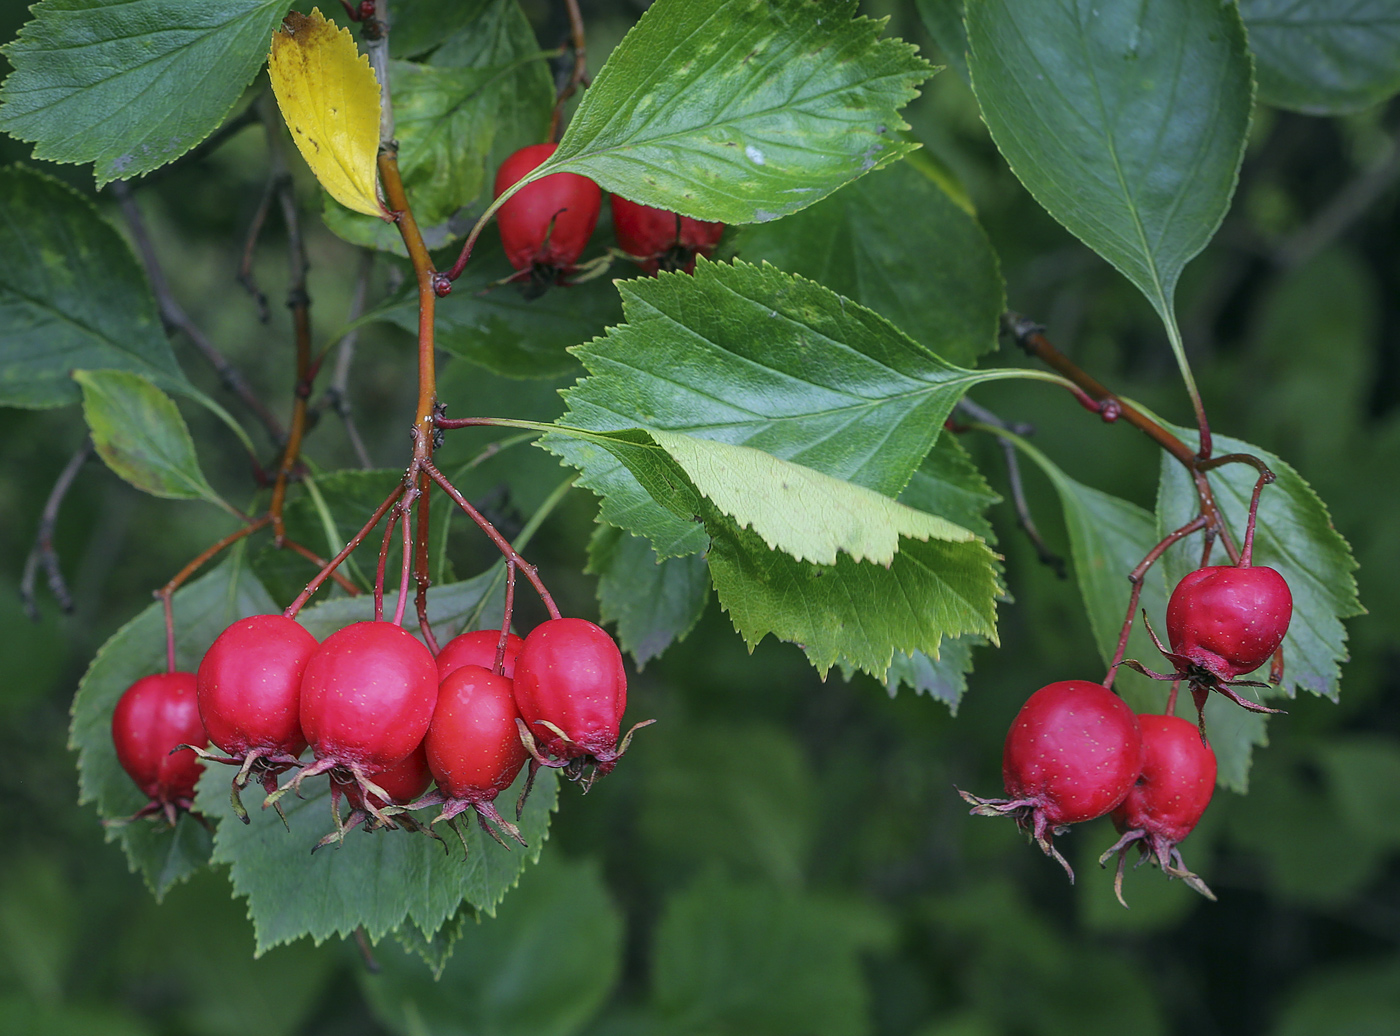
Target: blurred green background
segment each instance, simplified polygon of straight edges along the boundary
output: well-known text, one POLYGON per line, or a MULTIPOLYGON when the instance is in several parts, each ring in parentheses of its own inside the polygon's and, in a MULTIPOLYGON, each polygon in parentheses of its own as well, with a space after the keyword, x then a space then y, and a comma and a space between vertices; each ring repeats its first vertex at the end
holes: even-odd
MULTIPOLYGON (((1216 429, 1280 453, 1319 491, 1357 555, 1364 617, 1353 621, 1340 705, 1303 697, 1271 722, 1245 797, 1220 791, 1184 855, 1220 896, 1213 905, 1147 867, 1126 877, 1127 912, 1093 859, 1115 838, 1106 820, 1082 826, 1061 842, 1080 876, 1074 887, 1007 823, 969 818, 953 787, 999 793, 1001 737, 1022 700, 1042 683, 1101 672, 1076 587, 1038 563, 1005 502, 994 509, 1014 603, 1002 608, 1002 649, 981 648, 959 713, 906 691, 893 699, 871 679, 819 681, 795 647, 765 642, 750 656, 713 601, 698 629, 632 680, 631 718, 657 717, 620 768, 585 799, 568 786, 544 856, 493 918, 468 925, 440 981, 388 939, 373 950, 380 972, 371 975, 353 943, 283 947, 253 961, 251 930, 222 873, 205 873, 157 906, 78 797, 65 733, 71 693, 97 646, 150 601, 150 591, 229 526, 206 506, 145 498, 94 461, 85 467, 59 517, 56 543, 76 606, 64 615, 41 587, 39 624, 23 616, 17 586, 45 496, 85 432, 78 411, 0 411, 0 783, 7 828, 0 854, 0 1032, 36 1034, 739 1034, 786 1036, 1037 1036, 1165 1033, 1372 1036, 1400 1030, 1400 216, 1400 103, 1324 120, 1259 108, 1234 207, 1212 246, 1188 268, 1179 303, 1188 347, 1216 429), (1358 198, 1358 182, 1374 188, 1351 220, 1327 222, 1337 198, 1358 198)), ((1190 416, 1159 322, 1134 288, 1042 213, 997 157, 965 82, 949 69, 907 111, 916 136, 963 181, 1001 257, 1011 306, 1047 324, 1049 337, 1108 384, 1179 422, 1190 416)), ((180 302, 267 398, 285 410, 292 369, 282 228, 272 224, 257 249, 257 276, 273 302, 269 329, 234 278, 241 242, 263 187, 264 143, 254 129, 210 156, 154 176, 137 194, 180 302)), ((1077 479, 1151 508, 1159 466, 1153 446, 1128 427, 1105 426, 1036 385, 1003 383, 974 395, 1005 418, 1035 423, 1035 441, 1077 479)), ((355 416, 377 466, 402 465, 413 390, 411 339, 378 324, 362 333, 350 384, 355 416)), ((575 491, 542 528, 531 551, 567 612, 596 616, 593 580, 582 572, 595 498, 575 491)), ((561 477, 555 459, 524 445, 478 468, 462 487, 515 529, 561 477)), ((444 368, 441 393, 453 412, 555 417, 559 382, 509 382, 455 360, 444 368)), ((345 320, 357 257, 316 219, 312 183, 298 181, 311 241, 313 315, 323 336, 345 320)), ((187 411, 206 473, 234 501, 252 494, 246 463, 231 436, 202 412, 187 411)), ((594 69, 645 4, 585 3, 594 69)), ((1053 548, 1068 550, 1055 495, 1038 471, 1025 471, 1032 511, 1053 548)), ((341 424, 327 414, 308 449, 324 468, 356 465, 341 424)), ((890 31, 936 53, 913 4, 878 0, 867 11, 892 17, 890 31)), ((490 561, 484 545, 459 528, 451 544, 454 570, 470 575, 490 561)), ((565 34, 558 4, 524 3, 546 47, 565 34)), ((964 436, 995 487, 1006 494, 1005 468, 995 444, 964 436)), ((178 340, 185 369, 212 395, 218 379, 178 340)), ((442 466, 467 460, 485 439, 452 439, 442 466)), ((0 4, 0 38, 13 39, 25 6, 0 4)), ((88 171, 45 167, 89 193, 88 171)), ((27 148, 3 139, 0 160, 27 159, 27 148)), ((989 362, 1022 363, 1009 346, 989 362)))

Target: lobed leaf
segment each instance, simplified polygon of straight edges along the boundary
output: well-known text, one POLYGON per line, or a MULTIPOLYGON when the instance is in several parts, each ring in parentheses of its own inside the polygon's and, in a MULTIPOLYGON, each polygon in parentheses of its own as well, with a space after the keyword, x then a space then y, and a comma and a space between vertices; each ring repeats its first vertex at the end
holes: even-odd
POLYGON ((3 50, 15 69, 0 88, 0 129, 35 145, 33 157, 63 163, 94 163, 97 185, 141 175, 177 159, 216 129, 263 63, 269 38, 288 8, 285 0, 42 0, 31 8, 33 18, 3 50))
MULTIPOLYGON (((1016 367, 973 372, 953 365, 914 342, 880 316, 816 284, 768 266, 701 262, 693 276, 676 274, 621 283, 626 323, 574 351, 591 373, 565 394, 570 409, 560 423, 597 432, 642 427, 750 447, 888 496, 897 495, 928 452, 956 401, 975 383, 1027 375, 1016 367)), ((623 465, 595 445, 550 436, 542 443, 584 472, 579 483, 604 497, 602 519, 650 539, 662 557, 704 550, 704 538, 686 516, 668 515, 650 501, 623 465)))
POLYGON ((79 391, 69 375, 74 368, 119 369, 144 375, 167 388, 187 386, 162 327, 146 277, 123 239, 86 198, 49 176, 19 165, 0 169, 0 405, 34 408, 54 407, 76 401, 79 391))
MULTIPOLYGON (((1346 541, 1333 527, 1327 508, 1304 479, 1292 467, 1272 453, 1231 437, 1214 435, 1215 454, 1242 453, 1258 456, 1277 475, 1277 481, 1263 491, 1259 508, 1254 563, 1273 567, 1286 578, 1293 596, 1293 615, 1283 646, 1286 671, 1278 692, 1292 696, 1300 689, 1336 700, 1339 694, 1340 664, 1347 660, 1346 633, 1342 620, 1365 613, 1357 597, 1354 573, 1357 566, 1346 541)), ((1257 472, 1249 465, 1233 464, 1208 473, 1217 501, 1237 543, 1241 542, 1257 472)), ((1163 455, 1157 508, 1159 528, 1168 531, 1187 521, 1198 507, 1193 483, 1178 463, 1163 455)), ((1199 564, 1199 552, 1177 548, 1165 555, 1167 578, 1172 586, 1199 564)), ((1196 433, 1172 426, 1172 431, 1195 448, 1196 433)))
MULTIPOLYGON (((490 916, 528 864, 538 861, 557 800, 557 780, 551 770, 540 774, 519 826, 529 848, 504 849, 480 829, 469 813, 458 821, 470 849, 464 860, 460 844, 450 830, 442 832, 450 847, 413 831, 351 831, 343 842, 309 855, 310 848, 333 829, 328 780, 309 781, 303 798, 290 796, 281 800, 289 831, 272 810, 250 810, 251 823, 245 826, 232 816, 228 772, 205 773, 198 790, 197 807, 220 821, 213 847, 212 862, 228 865, 234 893, 247 900, 249 918, 253 922, 258 956, 276 946, 309 935, 317 944, 334 935, 349 936, 361 927, 374 942, 409 921, 431 936, 465 903, 490 916)), ((523 776, 498 799, 502 805, 514 803, 523 784, 523 776)))
POLYGON ((1240 0, 1239 10, 1249 33, 1249 42, 1255 57, 1260 101, 1275 106, 1315 115, 1339 114, 1369 107, 1400 91, 1400 9, 1390 0, 1240 0))
POLYGON ((309 17, 294 10, 287 13, 280 30, 272 35, 268 66, 269 78, 285 121, 298 148, 319 182, 334 199, 349 209, 372 216, 385 213, 378 195, 376 162, 379 145, 381 101, 380 86, 366 56, 360 54, 348 29, 339 28, 314 8, 309 17))
POLYGON ((685 638, 699 621, 710 599, 710 579, 705 561, 699 554, 660 560, 647 540, 605 523, 596 526, 588 547, 589 557, 586 572, 599 576, 597 592, 602 622, 616 625, 618 641, 623 650, 631 654, 639 671, 674 642, 685 638))
POLYGON ((612 53, 583 98, 555 154, 524 181, 566 170, 589 176, 607 190, 695 218, 733 223, 763 222, 802 209, 863 174, 890 163, 914 147, 895 135, 907 127, 897 113, 932 70, 905 41, 877 39, 882 23, 854 17, 855 0, 657 0, 612 53))
POLYGON ((999 586, 991 552, 982 542, 904 541, 889 567, 858 563, 841 554, 832 566, 814 565, 767 548, 754 533, 706 522, 713 539, 708 556, 710 571, 721 605, 751 649, 768 634, 798 644, 822 675, 838 663, 885 681, 898 653, 921 652, 936 660, 943 640, 972 633, 996 640, 995 599, 999 586))
POLYGON ((1173 327, 1173 295, 1182 269, 1207 243, 1227 211, 1241 162, 1252 102, 1251 62, 1236 6, 1216 0, 1180 0, 1164 4, 1100 4, 1093 0, 1027 4, 1006 0, 973 0, 965 10, 972 84, 993 139, 1022 183, 1053 217, 1129 278, 1173 327))
POLYGON ((789 273, 808 278, 883 315, 916 341, 952 364, 973 365, 979 356, 996 348, 1000 315, 1005 308, 1004 288, 996 255, 978 221, 913 162, 904 161, 860 179, 830 197, 788 218, 743 230, 737 250, 748 263, 770 262, 789 273))
MULTIPOLYGON (((162 606, 155 602, 108 639, 92 661, 80 683, 72 706, 69 748, 78 752, 79 804, 94 803, 103 819, 127 818, 147 803, 145 798, 118 763, 111 735, 111 718, 118 699, 135 680, 166 669, 164 619, 162 606)), ((207 575, 183 587, 174 596, 176 664, 183 671, 194 671, 210 644, 233 620, 276 610, 274 604, 243 563, 240 548, 207 575)), ((209 859, 210 838, 203 828, 186 814, 174 830, 154 819, 107 829, 107 839, 121 841, 132 870, 138 870, 158 899, 209 859)), ((227 798, 226 773, 223 796, 227 798)))
POLYGON ((92 371, 80 370, 72 374, 82 388, 84 413, 96 451, 113 471, 130 484, 154 496, 171 499, 202 499, 226 510, 233 510, 210 486, 202 473, 188 429, 173 401, 141 375, 117 370, 92 371))

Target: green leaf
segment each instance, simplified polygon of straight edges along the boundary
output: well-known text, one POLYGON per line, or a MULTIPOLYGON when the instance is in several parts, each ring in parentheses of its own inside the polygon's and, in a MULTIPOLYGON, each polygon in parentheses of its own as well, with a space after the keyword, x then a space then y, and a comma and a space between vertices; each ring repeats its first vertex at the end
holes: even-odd
POLYGON ((562 862, 554 851, 523 879, 494 919, 466 924, 439 981, 435 981, 416 960, 387 946, 377 953, 382 968, 377 975, 358 968, 359 983, 376 1018, 391 1032, 403 1036, 573 1036, 601 1009, 620 974, 623 948, 623 917, 612 901, 596 862, 562 862))
POLYGON ((430 225, 443 221, 464 206, 474 202, 489 185, 496 168, 488 164, 504 106, 513 111, 524 87, 533 109, 532 127, 538 137, 545 133, 554 96, 542 55, 533 50, 499 66, 450 68, 394 61, 390 73, 394 99, 396 136, 400 143, 400 163, 405 187, 413 201, 415 217, 430 225), (533 75, 519 75, 529 65, 537 66, 533 75))
POLYGON ((141 375, 115 370, 92 371, 80 370, 72 374, 82 389, 84 414, 97 452, 112 470, 131 485, 154 496, 170 499, 203 499, 232 513, 232 509, 209 485, 202 472, 186 424, 172 400, 141 375))
MULTIPOLYGON (((597 432, 644 427, 750 447, 889 496, 899 493, 930 449, 954 404, 973 384, 1028 375, 1019 367, 972 372, 944 362, 876 314, 816 284, 768 266, 716 264, 701 259, 693 276, 675 274, 620 283, 627 323, 575 351, 592 375, 565 394, 570 410, 560 423, 597 432)), ((650 501, 624 465, 596 445, 549 436, 542 444, 584 471, 579 483, 604 497, 602 519, 651 539, 661 557, 703 551, 705 537, 687 518, 666 513, 650 501)))
POLYGON ((31 9, 34 17, 4 50, 15 70, 0 87, 0 129, 36 145, 33 157, 65 163, 94 162, 98 187, 114 179, 135 177, 175 160, 215 130, 266 59, 270 38, 288 8, 283 0, 44 0, 31 9))
POLYGON ((582 100, 554 156, 524 181, 565 170, 589 176, 610 192, 693 217, 733 224, 766 221, 804 208, 864 173, 890 163, 914 147, 896 135, 907 126, 897 113, 932 70, 905 41, 876 39, 882 23, 854 17, 855 0, 657 0, 612 53, 582 100))
MULTIPOLYGON (((1346 631, 1341 620, 1365 613, 1357 597, 1353 572, 1357 566, 1346 541, 1333 527, 1327 508, 1297 471, 1275 455, 1241 440, 1214 435, 1215 454, 1248 453, 1261 458, 1278 478, 1262 492, 1255 540, 1254 563, 1275 568, 1286 578, 1293 596, 1294 613, 1283 646, 1286 671, 1278 692, 1292 696, 1300 689, 1337 700, 1341 663, 1347 660, 1346 631)), ((1247 464, 1233 464, 1208 473, 1217 501, 1237 543, 1241 543, 1257 471, 1247 464)), ((1160 530, 1169 531, 1187 522, 1199 507, 1193 483, 1180 464, 1163 455, 1157 510, 1160 530)), ((1168 580, 1172 586, 1200 562, 1199 542, 1194 540, 1170 550, 1164 558, 1168 580)), ((1168 426, 1174 433, 1195 448, 1195 432, 1168 426)), ((1217 563, 1221 563, 1222 552, 1217 548, 1217 563)))
POLYGON ((994 544, 996 538, 991 523, 985 515, 987 509, 1002 499, 990 486, 965 449, 954 437, 944 436, 939 438, 912 476, 899 497, 900 502, 924 512, 941 516, 994 544))
POLYGON ((967 56, 968 45, 967 30, 964 21, 964 0, 916 0, 916 5, 925 27, 937 45, 941 54, 965 82, 969 80, 967 56))
POLYGON ((837 662, 885 680, 897 652, 938 657, 942 640, 972 632, 996 640, 995 599, 999 586, 992 554, 980 540, 963 543, 905 540, 889 567, 852 561, 848 555, 838 555, 835 566, 812 565, 766 547, 756 534, 707 521, 713 539, 708 557, 711 575, 722 606, 751 649, 768 634, 799 644, 821 675, 837 662))
POLYGON ((17 164, 0 170, 0 405, 33 408, 53 407, 76 401, 79 392, 69 376, 73 368, 120 369, 141 373, 168 388, 186 384, 161 326, 146 277, 124 241, 87 199, 50 177, 17 164))
POLYGON ((755 723, 743 725, 661 724, 644 741, 640 734, 634 747, 646 772, 638 819, 639 833, 668 875, 689 873, 699 861, 720 860, 734 873, 758 876, 787 887, 802 887, 816 839, 819 812, 815 778, 791 732, 755 723))
MULTIPOLYGON (((116 633, 100 649, 82 679, 73 703, 69 747, 78 752, 79 804, 94 803, 103 819, 126 818, 146 804, 146 799, 118 764, 111 737, 111 718, 118 700, 132 682, 166 668, 164 618, 160 603, 153 603, 116 633)), ((176 639, 176 664, 181 671, 193 671, 213 640, 232 622, 245 616, 275 611, 274 604, 243 564, 237 547, 233 556, 207 575, 177 591, 173 599, 176 639)), ((107 829, 107 840, 120 840, 133 870, 139 870, 157 898, 207 861, 211 842, 203 827, 185 815, 173 832, 161 822, 145 821, 107 829)))
POLYGON ((1256 60, 1260 101, 1276 106, 1315 115, 1339 114, 1371 106, 1400 91, 1400 11, 1391 0, 1240 0, 1239 7, 1256 60))
MULTIPOLYGON (((548 834, 550 815, 557 806, 557 781, 550 770, 538 778, 519 826, 529 848, 504 849, 466 817, 457 822, 470 848, 464 861, 460 844, 450 831, 442 832, 449 845, 406 830, 350 831, 342 844, 307 854, 320 838, 334 830, 328 781, 308 782, 303 799, 291 795, 281 800, 290 832, 272 810, 250 810, 251 823, 245 826, 233 818, 227 772, 206 773, 198 788, 197 808, 220 821, 214 843, 212 862, 228 865, 234 893, 246 899, 259 955, 276 946, 309 935, 317 944, 334 935, 348 936, 361 926, 373 942, 409 921, 426 933, 435 933, 465 902, 490 916, 529 864, 537 862, 548 834)), ((502 806, 514 803, 523 784, 523 776, 498 799, 502 806)))
POLYGON ((760 450, 654 429, 649 434, 676 461, 700 493, 743 528, 752 528, 771 549, 779 550, 799 560, 829 566, 835 564, 838 552, 888 567, 900 547, 900 538, 969 542, 976 539, 973 533, 944 519, 914 509, 874 491, 777 458, 760 450))
POLYGON ((951 715, 956 715, 959 704, 967 688, 967 676, 973 668, 972 648, 987 644, 986 638, 971 635, 943 638, 935 658, 921 651, 907 653, 896 652, 885 677, 886 687, 892 698, 901 686, 906 686, 919 694, 926 694, 948 706, 951 715))
MULTIPOLYGON (((1171 529, 1159 533, 1155 516, 1135 504, 1075 481, 1031 444, 1016 438, 1015 444, 1041 467, 1059 494, 1069 535, 1074 570, 1098 651, 1106 666, 1112 660, 1127 612, 1132 589, 1127 576, 1171 529)), ((1141 660, 1150 668, 1156 668, 1158 656, 1142 624, 1141 613, 1144 608, 1161 632, 1167 597, 1162 565, 1156 564, 1146 572, 1126 657, 1141 660)), ((1167 694, 1165 684, 1147 696, 1140 687, 1135 703, 1143 711, 1158 711, 1167 694)), ((1134 675, 1124 669, 1115 680, 1132 684, 1134 675)))
MULTIPOLYGON (((336 555, 403 478, 403 470, 379 469, 370 470, 344 469, 302 480, 306 493, 290 499, 283 510, 287 536, 326 559, 336 555)), ((273 597, 284 606, 293 600, 320 568, 291 550, 279 549, 269 543, 252 558, 253 567, 273 597)), ((339 570, 363 590, 372 589, 383 526, 383 519, 339 570)), ((431 533, 435 546, 454 505, 444 494, 437 494, 431 501, 431 533)), ((401 540, 396 535, 390 542, 385 573, 400 572, 401 540)), ((444 580, 439 552, 435 551, 431 573, 435 584, 444 580)), ((397 585, 396 575, 387 577, 389 583, 397 585)))
POLYGON ((768 633, 799 644, 822 675, 838 662, 884 679, 894 651, 937 653, 941 637, 973 633, 995 637, 995 598, 1000 588, 995 556, 980 538, 942 519, 906 507, 876 493, 748 448, 656 430, 593 434, 560 427, 560 433, 583 437, 619 458, 652 500, 678 518, 686 517, 711 538, 707 558, 720 601, 751 648, 768 633), (816 565, 784 551, 826 561, 816 565))
MULTIPOLYGON (((603 333, 608 326, 622 320, 622 308, 617 291, 606 278, 553 288, 539 298, 527 299, 517 285, 493 285, 516 272, 506 260, 496 231, 488 231, 476 245, 472 260, 447 296, 436 303, 435 344, 449 353, 501 375, 514 378, 550 378, 579 372, 578 361, 567 352, 569 348, 603 333)), ((406 290, 371 314, 371 319, 384 319, 416 336, 418 315, 416 290, 406 290)))
MULTIPOLYGON (((504 598, 503 565, 499 564, 470 579, 430 587, 428 591, 428 616, 440 644, 465 629, 500 627, 503 618, 504 598)), ((328 600, 305 609, 297 618, 318 640, 351 623, 370 620, 374 617, 372 595, 364 595, 328 600)), ((411 603, 405 611, 403 627, 411 632, 417 632, 416 610, 411 603)), ((384 598, 385 613, 392 614, 398 602, 397 588, 386 591, 384 598)))
POLYGON ((745 229, 737 247, 747 262, 768 261, 790 273, 806 277, 881 314, 922 345, 949 362, 967 366, 997 346, 998 325, 1006 303, 997 258, 977 221, 908 160, 863 178, 813 206, 783 220, 745 229))
POLYGON ((633 657, 638 670, 692 630, 702 616, 711 594, 707 564, 699 554, 661 560, 646 540, 604 523, 597 526, 589 544, 589 559, 586 572, 599 576, 597 592, 602 622, 616 624, 619 643, 633 657))
POLYGON ((801 1033, 817 1036, 858 1036, 868 1031, 869 995, 860 952, 888 943, 892 935, 883 917, 861 906, 759 884, 728 883, 716 875, 701 880, 669 901, 658 926, 653 962, 653 1006, 662 1021, 656 1032, 738 1033, 773 1036, 801 1033))
POLYGON ((992 136, 1018 178, 1055 219, 1130 278, 1174 330, 1173 296, 1181 270, 1208 242, 1227 210, 1242 157, 1251 106, 1251 71, 1244 30, 1234 5, 1216 0, 1182 0, 1161 4, 1101 4, 1086 0, 1058 3, 1018 3, 1013 0, 975 0, 966 11, 973 87, 992 136))

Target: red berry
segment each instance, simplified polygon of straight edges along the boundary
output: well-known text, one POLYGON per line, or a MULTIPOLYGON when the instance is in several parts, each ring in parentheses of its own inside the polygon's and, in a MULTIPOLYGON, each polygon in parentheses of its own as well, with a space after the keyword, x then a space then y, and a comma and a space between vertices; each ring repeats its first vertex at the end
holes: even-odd
MULTIPOLYGON (((443 646, 436 658, 440 681, 444 680, 457 669, 465 665, 474 665, 490 670, 494 670, 500 635, 500 631, 487 629, 462 633, 443 646)), ((516 658, 524 642, 522 637, 508 633, 503 666, 506 679, 513 679, 516 658)))
POLYGON ((357 622, 330 635, 308 661, 302 683, 300 716, 302 729, 320 764, 317 773, 338 765, 373 775, 390 769, 411 754, 425 736, 437 698, 437 667, 429 650, 395 623, 382 622, 357 622))
MULTIPOLYGON (((525 270, 539 265, 557 271, 573 269, 596 225, 601 203, 601 190, 591 179, 574 173, 555 173, 529 184, 510 198, 497 212, 497 222, 507 258, 516 270, 525 270)), ((511 154, 502 164, 496 175, 493 195, 497 197, 552 155, 558 145, 548 143, 527 146, 511 154)))
POLYGON ((545 751, 565 760, 590 759, 597 763, 599 774, 606 774, 615 764, 620 725, 626 704, 626 676, 621 654, 612 638, 598 626, 584 619, 560 618, 543 622, 529 633, 517 658, 514 682, 516 702, 532 736, 545 751))
POLYGON ((151 675, 138 680, 125 691, 115 707, 112 722, 112 734, 118 762, 151 801, 137 816, 162 811, 173 824, 175 807, 190 809, 202 765, 194 751, 189 749, 171 753, 180 744, 202 747, 207 741, 197 707, 195 673, 171 672, 151 675))
POLYGON ((700 221, 661 209, 636 203, 613 193, 610 198, 614 230, 619 247, 629 254, 642 260, 640 265, 645 272, 653 275, 659 270, 693 272, 696 254, 709 257, 716 247, 724 229, 724 223, 700 221))
POLYGON ((518 713, 510 680, 478 665, 463 665, 442 681, 436 708, 425 741, 429 769, 444 797, 473 803, 491 800, 511 785, 529 756, 521 743, 517 723, 518 713))
POLYGON ((1112 811, 1112 819, 1123 836, 1101 859, 1101 863, 1116 851, 1121 856, 1115 885, 1120 901, 1124 853, 1130 844, 1138 843, 1145 854, 1150 853, 1166 873, 1186 879, 1191 886, 1214 900, 1214 896, 1199 878, 1184 867, 1177 845, 1194 829, 1211 800, 1217 776, 1217 759, 1212 749, 1202 739, 1195 725, 1176 716, 1144 715, 1139 717, 1143 744, 1143 764, 1141 773, 1121 804, 1112 811))
POLYGON ((1137 718, 1123 700, 1099 684, 1079 679, 1049 684, 1032 694, 1015 717, 1006 739, 1003 756, 1003 778, 1009 800, 982 800, 962 792, 978 815, 1011 815, 1031 830, 1042 851, 1060 861, 1073 880, 1073 871, 1052 845, 1050 836, 1065 826, 1103 816, 1123 800, 1141 771, 1143 755, 1141 732, 1137 718))
POLYGON ((308 660, 318 647, 316 639, 293 619, 276 614, 251 616, 234 623, 221 633, 204 657, 198 669, 198 702, 201 719, 212 743, 240 760, 250 753, 295 758, 307 747, 300 725, 300 697, 302 677, 308 660))
POLYGON ((1285 578, 1272 568, 1260 566, 1248 567, 1221 566, 1196 569, 1180 581, 1170 598, 1165 619, 1172 651, 1223 681, 1247 674, 1266 662, 1281 643, 1287 631, 1292 613, 1292 596, 1285 578))
MULTIPOLYGON (((373 782, 389 795, 390 803, 398 805, 407 804, 424 793, 432 782, 424 745, 420 744, 407 758, 394 766, 373 776, 373 782)), ((365 795, 357 782, 332 772, 331 779, 333 788, 344 795, 353 809, 365 810, 365 795)), ((378 794, 369 795, 376 808, 382 809, 387 803, 378 794)))

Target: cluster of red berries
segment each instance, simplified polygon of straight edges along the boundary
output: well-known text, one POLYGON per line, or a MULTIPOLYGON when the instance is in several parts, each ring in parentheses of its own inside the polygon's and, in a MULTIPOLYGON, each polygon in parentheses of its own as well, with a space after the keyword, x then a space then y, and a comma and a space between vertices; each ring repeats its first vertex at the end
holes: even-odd
MULTIPOLYGON (((586 176, 564 172, 543 177, 519 190, 498 210, 497 221, 507 258, 514 268, 529 277, 534 291, 543 291, 577 269, 578 262, 597 223, 601 204, 600 186, 586 176)), ((615 194, 610 196, 614 229, 619 247, 649 275, 664 270, 692 272, 697 254, 709 257, 717 245, 724 228, 723 223, 701 221, 630 201, 615 194)), ((556 152, 556 143, 530 145, 513 153, 502 164, 495 178, 494 197, 499 196, 556 152)))
MULTIPOLYGON (((1177 845, 1195 828, 1210 801, 1217 776, 1217 759, 1207 740, 1202 710, 1199 727, 1172 715, 1136 715, 1122 699, 1102 684, 1079 680, 1053 683, 1033 693, 1015 717, 1006 739, 1002 760, 1006 799, 985 800, 960 791, 975 815, 1013 816, 1045 853, 1060 862, 1073 881, 1073 871, 1051 842, 1070 825, 1110 815, 1122 837, 1100 857, 1101 864, 1118 854, 1115 889, 1121 902, 1124 856, 1134 844, 1140 849, 1139 862, 1151 858, 1170 876, 1178 877, 1209 898, 1215 898, 1200 878, 1186 868, 1177 845)), ((1280 646, 1291 618, 1292 600, 1286 581, 1273 568, 1223 566, 1198 569, 1178 583, 1167 606, 1167 628, 1172 650, 1163 652, 1177 667, 1175 673, 1151 675, 1188 681, 1199 711, 1212 689, 1241 702, 1229 685, 1266 662, 1280 646)))
POLYGON ((626 702, 626 675, 619 650, 610 636, 592 622, 574 618, 551 619, 523 638, 491 629, 464 633, 446 644, 435 659, 420 641, 391 621, 360 622, 343 628, 320 643, 295 620, 281 615, 257 615, 234 623, 220 634, 194 673, 172 672, 145 677, 129 687, 116 706, 112 729, 119 762, 151 801, 137 816, 161 813, 173 822, 178 809, 190 809, 202 759, 237 765, 231 797, 238 816, 248 822, 238 791, 257 778, 268 792, 264 807, 318 774, 329 774, 335 830, 318 844, 337 839, 358 823, 423 830, 406 812, 439 804, 438 824, 471 807, 488 833, 502 841, 491 825, 523 843, 518 829, 499 814, 493 802, 529 762, 531 781, 539 766, 555 767, 587 783, 611 770, 630 738, 617 738, 626 702), (294 768, 297 775, 278 788, 277 777, 294 768), (340 798, 351 805, 349 818, 341 820, 340 798), (299 760, 309 745, 313 760, 299 760))

